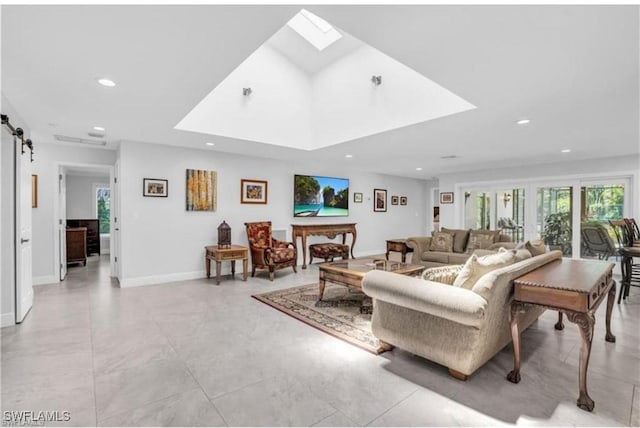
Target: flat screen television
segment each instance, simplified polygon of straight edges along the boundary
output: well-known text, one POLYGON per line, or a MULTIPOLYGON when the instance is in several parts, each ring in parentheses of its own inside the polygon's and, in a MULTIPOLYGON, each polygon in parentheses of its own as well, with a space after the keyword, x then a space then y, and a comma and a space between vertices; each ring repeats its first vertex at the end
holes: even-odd
POLYGON ((349 192, 349 180, 344 178, 302 175, 294 175, 294 217, 323 217, 348 216, 349 192))

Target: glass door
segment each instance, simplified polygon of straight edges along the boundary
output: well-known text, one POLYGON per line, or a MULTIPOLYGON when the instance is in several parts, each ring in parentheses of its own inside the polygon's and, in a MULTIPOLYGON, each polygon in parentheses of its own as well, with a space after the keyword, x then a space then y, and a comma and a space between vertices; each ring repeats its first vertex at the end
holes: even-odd
POLYGON ((585 183, 580 189, 580 212, 581 224, 580 245, 582 258, 594 258, 606 260, 615 255, 616 245, 616 237, 609 224, 609 220, 621 219, 625 217, 625 180, 600 183, 585 183))
POLYGON ((573 214, 572 208, 573 204, 573 186, 556 186, 554 187, 539 187, 536 191, 536 233, 539 238, 543 239, 550 250, 561 250, 564 256, 571 256, 573 253, 572 236, 573 232, 572 220, 573 214))

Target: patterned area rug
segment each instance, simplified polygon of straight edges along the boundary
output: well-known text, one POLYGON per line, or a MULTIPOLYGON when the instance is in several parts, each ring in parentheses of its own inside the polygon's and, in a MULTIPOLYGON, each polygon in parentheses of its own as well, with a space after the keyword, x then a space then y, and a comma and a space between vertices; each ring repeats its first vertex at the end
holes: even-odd
POLYGON ((371 320, 372 304, 371 299, 358 289, 349 288, 327 282, 322 301, 318 301, 318 284, 312 284, 251 296, 254 298, 322 331, 375 354, 384 352, 379 342, 373 335, 371 331, 371 320))

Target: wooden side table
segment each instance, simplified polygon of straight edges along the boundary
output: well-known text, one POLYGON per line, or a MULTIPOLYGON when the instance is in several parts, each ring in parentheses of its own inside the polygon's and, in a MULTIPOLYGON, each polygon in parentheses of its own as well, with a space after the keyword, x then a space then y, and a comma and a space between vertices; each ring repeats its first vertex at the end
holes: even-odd
POLYGON ((205 265, 207 278, 210 278, 210 268, 211 260, 216 261, 216 284, 220 285, 221 269, 222 261, 231 261, 232 277, 235 277, 235 264, 236 260, 242 260, 243 266, 243 281, 247 281, 248 267, 248 248, 243 246, 233 245, 229 248, 219 248, 218 245, 205 246, 206 253, 205 256, 205 265))
POLYGON ((406 244, 406 239, 392 239, 386 241, 386 259, 389 260, 389 254, 391 251, 398 252, 402 253, 402 262, 406 264, 406 254, 409 252, 413 252, 413 249, 408 247, 406 244))
POLYGON ((579 362, 579 397, 576 405, 584 410, 592 411, 595 403, 589 396, 587 390, 587 371, 591 350, 596 309, 607 296, 605 324, 606 331, 605 340, 609 342, 616 342, 610 328, 611 313, 615 297, 616 284, 612 277, 613 263, 601 261, 591 261, 564 259, 549 263, 514 280, 514 297, 511 307, 511 330, 514 353, 514 369, 508 374, 507 379, 514 383, 520 382, 520 335, 518 323, 519 314, 525 305, 535 305, 559 311, 559 319, 555 326, 557 330, 563 330, 562 313, 566 314, 568 319, 579 328, 582 340, 579 362))

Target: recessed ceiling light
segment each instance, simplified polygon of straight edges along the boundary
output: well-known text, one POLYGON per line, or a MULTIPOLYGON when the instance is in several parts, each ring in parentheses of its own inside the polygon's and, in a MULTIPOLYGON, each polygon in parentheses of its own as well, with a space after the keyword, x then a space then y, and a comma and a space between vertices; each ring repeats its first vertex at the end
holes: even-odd
POLYGON ((214 146, 215 144, 216 143, 208 142, 204 144, 208 145, 206 146, 214 146))
POLYGON ((99 83, 104 86, 111 87, 117 86, 116 85, 116 83, 109 79, 105 78, 102 78, 98 80, 98 84, 99 83))
POLYGON ((347 154, 346 153, 345 158, 353 158, 353 155, 349 154, 347 154))
POLYGON ((561 153, 570 153, 571 151, 571 149, 565 149, 561 150, 561 153))
POLYGON ((530 119, 521 119, 516 122, 518 125, 522 125, 529 124, 531 122, 530 119))
POLYGON ((105 131, 105 128, 100 126, 94 126, 93 129, 97 131, 105 131))
POLYGON ((422 171, 423 168, 422 167, 418 167, 417 166, 416 171, 422 171))

